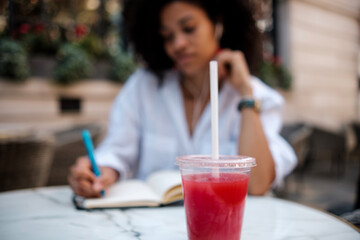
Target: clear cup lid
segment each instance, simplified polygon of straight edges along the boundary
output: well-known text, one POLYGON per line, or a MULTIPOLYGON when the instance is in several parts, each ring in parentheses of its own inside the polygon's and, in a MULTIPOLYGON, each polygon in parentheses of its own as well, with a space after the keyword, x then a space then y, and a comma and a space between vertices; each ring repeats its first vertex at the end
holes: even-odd
POLYGON ((183 167, 191 167, 198 168, 196 167, 213 168, 250 168, 256 166, 256 162, 255 158, 245 156, 219 155, 219 159, 214 159, 208 155, 186 155, 184 156, 180 156, 176 158, 176 165, 183 167))

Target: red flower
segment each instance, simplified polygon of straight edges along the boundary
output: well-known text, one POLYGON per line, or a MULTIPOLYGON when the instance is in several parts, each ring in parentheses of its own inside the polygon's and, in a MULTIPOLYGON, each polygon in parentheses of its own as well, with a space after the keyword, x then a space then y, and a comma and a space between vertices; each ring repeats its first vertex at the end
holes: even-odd
POLYGON ((82 37, 88 33, 88 29, 87 26, 82 24, 83 25, 77 25, 75 28, 75 34, 78 38, 82 37))
POLYGON ((34 25, 33 30, 36 34, 42 33, 44 31, 45 27, 46 26, 42 23, 38 23, 34 25))
POLYGON ((25 23, 21 25, 20 26, 19 28, 18 31, 20 34, 27 34, 29 32, 30 26, 30 25, 25 23))

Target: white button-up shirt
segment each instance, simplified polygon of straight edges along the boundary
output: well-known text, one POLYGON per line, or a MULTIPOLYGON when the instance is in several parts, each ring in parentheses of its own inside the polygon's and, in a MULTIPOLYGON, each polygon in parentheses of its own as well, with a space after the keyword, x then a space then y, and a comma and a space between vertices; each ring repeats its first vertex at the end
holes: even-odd
MULTIPOLYGON (((152 172, 163 169, 176 169, 175 161, 177 156, 195 154, 202 154, 211 155, 211 109, 208 103, 193 131, 193 136, 190 137, 180 85, 180 77, 176 71, 171 71, 165 74, 163 83, 160 85, 157 77, 149 71, 140 68, 130 77, 116 98, 111 111, 107 135, 96 150, 96 157, 99 165, 112 167, 119 172, 121 179, 133 177, 144 179, 152 172)), ((276 178, 272 186, 280 185, 284 177, 295 167, 297 160, 294 152, 290 146, 279 134, 282 124, 282 109, 284 100, 276 91, 263 84, 259 79, 252 77, 251 81, 255 98, 260 99, 262 103, 261 118, 262 123, 276 167, 276 178)), ((237 143, 240 132, 241 120, 241 113, 236 109, 241 97, 226 81, 219 94, 219 154, 224 155, 237 155, 237 143)))

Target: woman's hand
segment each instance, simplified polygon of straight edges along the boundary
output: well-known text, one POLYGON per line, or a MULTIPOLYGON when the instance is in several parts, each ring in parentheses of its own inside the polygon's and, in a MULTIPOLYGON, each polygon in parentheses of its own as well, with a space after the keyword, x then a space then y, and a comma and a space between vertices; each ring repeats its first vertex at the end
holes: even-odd
POLYGON ((100 167, 101 171, 101 176, 97 178, 94 174, 91 169, 91 164, 88 158, 84 156, 77 159, 75 164, 70 168, 70 172, 68 177, 68 181, 75 194, 86 197, 90 198, 91 197, 101 197, 101 190, 108 188, 112 184, 118 180, 119 176, 117 171, 109 167, 100 167))
POLYGON ((217 56, 218 63, 219 69, 219 79, 228 78, 230 82, 237 91, 243 96, 252 96, 252 88, 250 82, 250 75, 249 71, 244 54, 240 51, 235 51, 228 49, 223 49, 217 56))

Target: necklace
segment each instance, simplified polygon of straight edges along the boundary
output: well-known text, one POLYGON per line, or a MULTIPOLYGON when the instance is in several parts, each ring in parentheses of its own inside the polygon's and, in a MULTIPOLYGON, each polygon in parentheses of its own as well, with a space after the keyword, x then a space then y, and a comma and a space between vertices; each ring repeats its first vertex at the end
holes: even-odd
POLYGON ((193 82, 189 81, 182 80, 181 82, 182 90, 183 88, 184 97, 188 99, 194 100, 195 99, 199 99, 197 98, 201 97, 202 89, 197 89, 197 88, 193 82), (191 85, 193 86, 189 86, 189 82, 191 85))
POLYGON ((206 80, 207 76, 205 76, 203 83, 201 88, 199 90, 193 82, 189 81, 182 80, 181 83, 185 100, 190 101, 192 108, 192 114, 188 117, 190 117, 189 122, 190 133, 194 133, 193 132, 197 123, 200 118, 204 105, 208 99, 209 95, 209 84, 207 84, 206 80))

